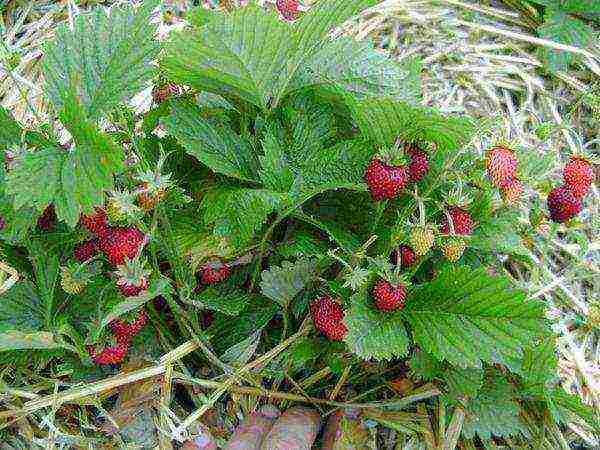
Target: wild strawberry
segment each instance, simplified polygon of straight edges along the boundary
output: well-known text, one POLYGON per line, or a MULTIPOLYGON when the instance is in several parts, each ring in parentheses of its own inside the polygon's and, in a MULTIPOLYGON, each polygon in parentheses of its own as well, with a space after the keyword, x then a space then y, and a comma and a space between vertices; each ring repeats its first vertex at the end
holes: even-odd
POLYGON ((404 284, 400 283, 396 285, 391 284, 388 280, 380 279, 375 285, 373 289, 372 294, 376 308, 383 311, 390 311, 401 308, 403 307, 406 299, 406 288, 404 284))
POLYGON ((567 186, 563 185, 553 189, 548 196, 547 203, 551 219, 555 222, 562 223, 566 222, 581 212, 582 208, 581 200, 573 195, 572 191, 567 186))
POLYGON ((133 336, 137 335, 146 324, 147 322, 147 315, 146 311, 142 307, 139 311, 136 316, 133 320, 129 321, 125 319, 121 318, 116 319, 110 322, 109 326, 113 333, 118 337, 127 337, 131 339, 133 336))
POLYGON ((200 283, 204 285, 209 285, 218 283, 227 279, 231 275, 231 270, 229 266, 224 264, 217 268, 207 265, 201 268, 200 279, 200 283))
POLYGON ((463 239, 451 236, 451 237, 447 239, 442 246, 442 251, 447 260, 451 262, 455 262, 459 260, 462 256, 467 246, 463 239))
POLYGON ((174 83, 166 83, 164 84, 155 86, 152 91, 152 95, 155 102, 158 104, 162 103, 170 98, 179 96, 182 92, 182 87, 174 83))
POLYGON ((416 226, 412 231, 409 238, 413 249, 417 256, 422 256, 426 254, 430 251, 434 244, 435 238, 435 233, 433 229, 427 226, 416 226))
POLYGON ((116 283, 121 293, 126 297, 136 296, 147 289, 149 284, 148 277, 149 271, 145 270, 144 263, 138 259, 134 259, 132 260, 126 259, 124 264, 119 266, 116 273, 117 277, 116 283))
POLYGON ((276 8, 282 18, 288 21, 292 21, 296 20, 299 16, 300 10, 300 4, 298 0, 276 0, 276 8))
POLYGON ((88 351, 94 363, 99 365, 118 364, 124 359, 129 349, 129 339, 125 337, 118 337, 112 345, 107 346, 99 350, 93 346, 88 347, 88 351))
POLYGON ((124 225, 135 221, 141 214, 140 209, 134 203, 134 195, 127 191, 113 191, 110 195, 107 201, 106 211, 108 218, 112 224, 117 224, 124 225))
POLYGON ((152 210, 159 202, 163 200, 166 194, 167 190, 171 184, 171 175, 169 174, 164 175, 161 172, 162 165, 164 161, 161 157, 156 171, 148 171, 143 173, 136 177, 141 182, 140 187, 138 190, 137 199, 140 206, 146 211, 152 210))
POLYGON ((409 180, 409 174, 407 166, 395 166, 387 164, 379 159, 375 159, 370 162, 365 172, 364 178, 374 201, 379 201, 396 197, 407 184, 409 180))
POLYGON ((91 239, 79 244, 75 247, 73 255, 76 260, 80 262, 84 262, 90 259, 96 255, 98 251, 98 243, 97 239, 91 239))
POLYGON ((74 295, 79 294, 88 284, 95 274, 94 267, 86 264, 71 263, 61 268, 61 287, 66 293, 74 295))
POLYGON ((503 199, 505 203, 510 204, 517 202, 520 199, 524 189, 522 184, 519 180, 515 178, 507 182, 501 189, 501 194, 503 199))
POLYGON ((342 340, 347 332, 347 328, 343 322, 344 314, 342 307, 339 303, 329 296, 325 295, 312 301, 310 309, 315 328, 327 336, 330 340, 337 341, 342 340))
POLYGON ((441 231, 445 234, 450 234, 469 235, 473 233, 474 223, 469 212, 459 207, 453 206, 448 210, 453 226, 453 233, 448 218, 445 214, 442 220, 441 231))
POLYGON ((54 205, 50 204, 44 211, 37 221, 37 226, 42 230, 47 231, 51 229, 55 225, 56 221, 56 215, 54 205))
POLYGON ((501 145, 491 148, 487 153, 486 158, 487 172, 493 184, 499 187, 501 187, 511 180, 515 178, 517 169, 518 161, 517 157, 513 151, 507 147, 501 145))
POLYGON ((102 236, 106 234, 109 230, 109 226, 107 216, 105 210, 101 208, 96 207, 93 213, 89 214, 82 214, 80 218, 80 224, 88 230, 98 236, 102 236))
POLYGON ((142 249, 146 242, 147 236, 138 229, 134 227, 112 227, 99 239, 99 247, 113 266, 122 265, 126 259, 134 259, 142 249))
POLYGON ((411 145, 406 147, 406 151, 409 156, 410 160, 408 167, 410 181, 414 182, 418 182, 424 177, 427 172, 429 168, 429 158, 427 153, 415 146, 411 145))
POLYGON ((405 268, 413 265, 416 259, 416 255, 414 251, 409 245, 401 244, 398 248, 393 250, 390 256, 390 262, 394 265, 400 265, 401 268, 405 268))
POLYGON ((571 192, 574 196, 580 199, 584 197, 589 192, 594 176, 592 165, 584 158, 576 156, 572 156, 569 161, 565 166, 563 170, 563 176, 565 185, 571 192))

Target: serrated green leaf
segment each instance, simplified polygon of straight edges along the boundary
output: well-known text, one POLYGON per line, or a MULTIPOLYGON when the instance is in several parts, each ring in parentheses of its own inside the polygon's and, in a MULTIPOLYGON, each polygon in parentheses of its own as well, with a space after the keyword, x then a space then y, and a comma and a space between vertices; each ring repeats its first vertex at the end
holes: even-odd
POLYGON ((352 253, 360 247, 361 243, 360 238, 342 225, 332 220, 321 219, 299 212, 295 212, 292 216, 316 227, 325 233, 329 238, 343 249, 349 253, 352 253))
POLYGON ((163 120, 167 130, 174 137, 185 147, 186 151, 214 171, 232 177, 248 181, 257 180, 258 161, 249 142, 234 132, 228 124, 216 120, 212 120, 202 117, 200 108, 179 101, 172 109, 171 115, 163 120))
POLYGON ((32 262, 36 278, 37 290, 46 312, 47 324, 49 322, 54 312, 55 294, 59 277, 59 259, 55 252, 42 242, 38 241, 30 241, 27 247, 29 252, 29 256, 32 262))
POLYGON ((269 130, 265 135, 263 142, 263 148, 264 154, 259 159, 261 164, 260 177, 265 187, 276 192, 288 192, 291 188, 294 182, 294 174, 287 160, 285 150, 281 142, 274 133, 269 130))
POLYGON ((193 300, 194 305, 222 313, 229 316, 237 316, 256 298, 254 295, 242 292, 238 290, 225 292, 214 287, 207 287, 194 297, 193 300))
POLYGON ((493 436, 507 436, 517 434, 525 428, 519 417, 520 407, 515 399, 516 395, 514 388, 505 378, 498 374, 492 374, 485 382, 478 396, 467 403, 467 414, 462 431, 463 437, 472 438, 476 435, 483 439, 489 439, 493 436))
POLYGON ((454 367, 449 369, 444 373, 444 377, 448 391, 447 396, 453 401, 457 401, 461 402, 467 399, 476 397, 483 384, 484 376, 484 372, 482 369, 466 368, 460 368, 454 367))
POLYGON ((412 106, 406 103, 389 98, 368 99, 357 101, 351 97, 347 96, 347 102, 363 135, 381 145, 391 146, 398 137, 410 142, 419 141, 434 143, 439 151, 447 152, 459 149, 463 145, 467 143, 474 130, 474 126, 471 120, 465 117, 455 116, 445 116, 430 108, 412 106))
MULTIPOLYGON (((594 30, 589 26, 580 20, 568 15, 562 10, 557 9, 551 11, 547 14, 545 22, 538 30, 539 36, 556 42, 581 48, 585 48, 591 43, 595 36, 594 30)), ((547 48, 540 48, 540 51, 551 71, 566 70, 570 64, 574 62, 578 56, 570 52, 547 48)))
POLYGON ((291 82, 290 89, 298 89, 311 86, 332 85, 359 96, 371 96, 384 95, 395 99, 416 102, 421 98, 421 88, 420 79, 421 65, 415 60, 410 60, 402 64, 383 53, 376 51, 372 43, 368 41, 357 42, 353 37, 341 37, 328 41, 306 60, 291 82))
POLYGON ((564 390, 560 385, 553 389, 546 391, 545 396, 550 412, 555 420, 560 423, 568 423, 572 420, 573 416, 582 419, 593 429, 595 433, 600 433, 600 418, 597 412, 590 406, 583 403, 580 396, 571 394, 564 390))
POLYGON ((54 334, 47 332, 25 332, 18 330, 9 330, 0 332, 0 352, 4 351, 19 350, 42 349, 53 349, 62 347, 60 343, 56 343, 54 334))
POLYGON ((274 301, 285 307, 289 306, 295 296, 303 290, 308 285, 315 275, 315 261, 308 259, 301 259, 293 263, 285 260, 280 266, 272 266, 267 270, 263 271, 260 285, 262 294, 274 301))
POLYGON ((440 376, 443 372, 443 367, 442 363, 431 355, 417 348, 412 354, 408 364, 415 377, 416 377, 424 381, 432 381, 440 376))
POLYGON ((269 215, 286 199, 285 195, 262 189, 234 188, 222 188, 207 192, 202 202, 201 207, 205 223, 214 225, 214 234, 227 239, 233 247, 240 248, 251 239, 267 220, 269 215))
POLYGON ((115 144, 109 136, 100 132, 96 126, 88 122, 82 108, 72 97, 65 105, 65 109, 59 114, 73 136, 75 147, 68 151, 57 147, 43 148, 26 154, 19 163, 8 175, 7 192, 13 196, 15 208, 34 207, 40 211, 46 208, 50 203, 54 204, 58 218, 75 227, 81 213, 93 211, 94 206, 104 203, 104 191, 112 189, 114 182, 113 175, 123 168, 123 150, 115 144))
POLYGON ((486 216, 477 226, 468 243, 469 247, 489 252, 497 252, 522 256, 527 257, 529 253, 515 227, 517 221, 518 212, 513 209, 504 208, 494 211, 494 214, 486 216))
POLYGON ((350 350, 362 358, 367 359, 387 360, 405 355, 408 351, 409 339, 403 321, 403 315, 402 311, 386 312, 377 310, 373 305, 372 300, 365 290, 354 295, 351 299, 351 305, 345 316, 344 321, 348 329, 348 333, 344 339, 350 350))
POLYGON ((546 383, 557 377, 557 366, 556 345, 554 337, 551 337, 532 344, 525 349, 524 357, 522 363, 521 374, 524 379, 525 384, 529 387, 534 386, 538 386, 543 388, 546 383))
POLYGON ((7 110, 0 105, 0 146, 7 147, 14 145, 19 144, 21 140, 22 130, 20 125, 18 124, 7 110))
POLYGON ((21 281, 16 284, 6 292, 0 295, 0 332, 15 330, 19 330, 24 332, 40 330, 44 324, 45 318, 45 313, 43 305, 34 285, 29 281, 21 281))
POLYGON ((0 239, 8 241, 12 243, 19 243, 25 240, 29 231, 35 224, 39 214, 34 208, 28 207, 24 207, 16 211, 14 211, 12 198, 0 193, 0 214, 3 218, 5 222, 5 226, 0 232, 0 239))
POLYGON ((171 42, 167 47, 165 56, 161 62, 161 67, 170 79, 180 83, 187 84, 199 90, 205 90, 219 94, 226 98, 240 98, 265 110, 271 103, 275 104, 282 95, 289 80, 296 69, 294 61, 297 50, 297 43, 289 25, 279 19, 274 11, 266 11, 254 5, 237 9, 227 16, 221 16, 220 20, 209 20, 199 27, 175 35, 171 42))
POLYGON ((88 116, 92 119, 98 119, 115 108, 119 102, 125 101, 143 89, 152 76, 154 71, 150 63, 156 56, 160 45, 154 37, 155 26, 149 18, 158 3, 156 0, 143 1, 137 10, 131 7, 113 7, 109 16, 103 9, 98 8, 89 14, 82 14, 76 17, 71 31, 66 24, 58 27, 54 41, 46 45, 44 49, 43 69, 49 96, 57 110, 63 110, 66 97, 71 96, 79 98, 88 116))
POLYGON ((404 311, 412 330, 415 342, 425 351, 430 352, 437 358, 462 367, 481 367, 482 362, 507 364, 508 361, 522 358, 524 349, 532 340, 550 333, 544 318, 544 305, 536 300, 529 300, 524 292, 513 289, 506 278, 489 276, 484 270, 457 266, 447 267, 431 282, 415 289, 407 302, 404 311))

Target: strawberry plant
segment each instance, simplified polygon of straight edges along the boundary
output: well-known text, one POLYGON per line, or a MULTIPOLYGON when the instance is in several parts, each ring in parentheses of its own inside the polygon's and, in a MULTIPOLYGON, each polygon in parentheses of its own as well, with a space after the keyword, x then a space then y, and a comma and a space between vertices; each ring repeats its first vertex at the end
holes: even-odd
MULTIPOLYGON (((518 234, 528 228, 497 190, 514 174, 517 161, 507 148, 487 162, 491 181, 485 177, 486 163, 474 145, 486 126, 468 117, 447 115, 419 105, 419 61, 394 62, 367 43, 345 36, 333 38, 330 31, 374 2, 367 0, 330 0, 301 11, 294 2, 279 2, 275 11, 252 4, 226 12, 197 8, 188 15, 189 26, 158 43, 150 19, 157 2, 76 17, 72 29, 62 26, 44 51, 45 90, 54 115, 45 125, 30 130, 0 109, 0 144, 15 157, 0 167, 1 258, 21 273, 21 280, 0 296, 0 347, 3 361, 14 369, 10 385, 37 366, 48 376, 65 373, 74 383, 118 371, 119 363, 133 354, 154 361, 179 344, 201 342, 205 351, 184 360, 192 373, 208 362, 245 363, 258 351, 268 352, 293 335, 302 340, 260 367, 279 384, 284 378, 343 365, 369 400, 389 402, 390 408, 440 414, 439 423, 444 424, 446 408, 466 440, 488 443, 495 439, 542 438, 547 431, 577 415, 590 427, 598 426, 591 411, 557 384, 553 333, 542 302, 522 290, 507 274, 497 274, 499 254, 526 265, 532 264, 518 234), (400 379, 408 386, 409 401, 373 387, 400 379), (134 109, 130 100, 155 81, 150 108, 134 109)), ((372 412, 374 419, 392 428, 396 423, 372 412)), ((435 431, 438 441, 450 439, 443 427, 435 431)), ((311 395, 324 396, 325 386, 315 385, 311 395)), ((564 206, 557 214, 550 198, 550 215, 564 217, 564 206)), ((420 434, 425 424, 411 429, 420 434)))

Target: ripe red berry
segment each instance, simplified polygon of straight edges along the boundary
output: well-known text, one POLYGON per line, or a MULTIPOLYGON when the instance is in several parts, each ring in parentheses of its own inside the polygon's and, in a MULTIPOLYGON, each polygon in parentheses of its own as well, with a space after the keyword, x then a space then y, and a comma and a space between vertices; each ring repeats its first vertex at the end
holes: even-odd
POLYGON ((134 336, 137 335, 146 324, 147 322, 147 314, 145 309, 140 309, 138 313, 136 318, 132 321, 127 321, 119 318, 112 321, 109 325, 110 328, 117 337, 126 337, 130 339, 134 336))
POLYGON ((401 283, 395 286, 386 280, 380 279, 374 286, 372 293, 376 308, 383 311, 390 311, 401 308, 403 307, 406 299, 406 287, 401 283))
POLYGON ((341 305, 329 296, 322 296, 312 301, 310 309, 315 328, 324 334, 331 340, 338 341, 343 339, 347 332, 347 328, 343 322, 344 312, 341 305))
POLYGON ((55 209, 53 205, 49 205, 44 211, 37 221, 37 226, 42 230, 47 231, 51 229, 55 225, 56 221, 56 216, 55 209))
POLYGON ((509 204, 517 202, 520 198, 522 194, 524 189, 522 183, 517 179, 512 179, 505 184, 501 189, 501 194, 504 202, 509 204))
POLYGON ((225 264, 218 268, 215 268, 208 265, 204 266, 201 270, 200 279, 200 283, 204 285, 209 285, 218 283, 225 280, 229 277, 231 273, 231 268, 225 264))
POLYGON ((547 203, 551 219, 555 222, 562 223, 566 222, 577 215, 582 209, 581 200, 573 195, 570 189, 567 186, 563 185, 553 189, 548 196, 547 203))
POLYGON ((373 159, 365 171, 364 178, 374 201, 379 201, 396 197, 407 184, 409 180, 409 174, 407 166, 395 166, 389 165, 378 159, 373 159))
POLYGON ((580 157, 572 156, 569 161, 565 166, 563 170, 563 176, 565 185, 571 192, 574 196, 580 199, 584 197, 589 192, 594 176, 593 168, 589 162, 580 157))
POLYGON ((126 337, 117 338, 117 339, 115 344, 105 347, 99 351, 92 347, 88 348, 91 357, 94 362, 99 365, 116 364, 120 363, 123 360, 127 353, 129 348, 129 341, 126 337))
POLYGON ((406 150, 410 158, 408 169, 411 182, 418 182, 424 177, 427 172, 429 168, 429 161, 428 154, 420 149, 414 146, 408 146, 406 150))
POLYGON ((98 248, 98 243, 96 239, 91 239, 77 245, 74 250, 74 258, 80 262, 84 262, 90 259, 97 254, 98 248))
MULTIPOLYGON (((474 224, 470 213, 461 208, 457 207, 451 207, 449 210, 450 218, 451 216, 454 229, 454 234, 464 235, 468 235, 472 234, 474 224)), ((448 220, 448 218, 445 214, 442 220, 441 229, 442 233, 447 234, 452 234, 448 220)))
POLYGON ((118 287, 123 296, 127 297, 131 297, 139 295, 142 292, 148 289, 149 283, 147 278, 140 279, 138 284, 121 283, 120 285, 118 282, 118 287))
POLYGON ((153 98, 155 102, 159 104, 173 97, 179 96, 182 92, 182 88, 178 85, 174 83, 166 83, 166 84, 154 87, 152 93, 153 98))
POLYGON ((390 256, 390 261, 394 266, 399 264, 401 268, 409 267, 409 266, 413 265, 416 259, 416 255, 414 251, 409 245, 401 244, 398 248, 393 250, 390 256))
POLYGON ((300 4, 298 0, 276 0, 276 8, 282 18, 288 21, 293 21, 297 19, 299 15, 300 11, 299 10, 300 4))
POLYGON ((107 217, 106 212, 102 209, 97 207, 93 213, 89 214, 82 214, 80 218, 80 224, 88 230, 98 236, 103 236, 109 231, 109 226, 107 217))
POLYGON ((99 239, 99 248, 105 255, 111 264, 115 266, 123 264, 126 259, 134 259, 137 255, 145 243, 147 238, 145 234, 135 227, 112 227, 99 239))
POLYGON ((512 150, 504 146, 497 146, 492 148, 487 152, 486 159, 487 171, 492 183, 499 187, 501 187, 511 180, 515 178, 518 162, 517 156, 515 154, 512 150))

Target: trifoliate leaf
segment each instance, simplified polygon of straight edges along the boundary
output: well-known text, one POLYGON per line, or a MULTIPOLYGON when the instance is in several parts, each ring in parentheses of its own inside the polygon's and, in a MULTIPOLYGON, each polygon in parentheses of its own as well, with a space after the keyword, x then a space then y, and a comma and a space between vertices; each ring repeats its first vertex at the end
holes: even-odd
MULTIPOLYGON (((584 22, 567 14, 563 10, 557 9, 552 9, 547 14, 545 23, 538 30, 538 34, 542 37, 556 42, 581 48, 585 48, 591 43, 595 36, 594 30, 584 22)), ((566 70, 570 64, 576 60, 577 56, 571 52, 564 51, 542 47, 540 51, 551 71, 566 70)))
POLYGON ((403 321, 403 311, 387 312, 376 310, 371 299, 366 290, 352 296, 350 309, 346 313, 344 321, 349 331, 344 339, 350 349, 361 358, 368 359, 388 360, 397 357, 404 356, 408 350, 409 341, 403 321))
POLYGON ((232 177, 249 181, 257 179, 258 161, 248 141, 234 132, 229 125, 216 119, 209 119, 202 117, 200 108, 179 101, 172 109, 171 115, 163 120, 167 130, 173 136, 185 147, 186 151, 214 171, 232 177))
POLYGON ((301 259, 293 263, 285 260, 280 266, 271 266, 269 269, 262 272, 262 279, 260 285, 262 294, 274 301, 285 307, 289 306, 295 296, 303 290, 311 281, 315 275, 315 261, 308 259, 301 259))
POLYGON ((502 376, 495 373, 485 380, 482 388, 477 397, 469 401, 466 408, 467 412, 462 432, 466 438, 472 438, 476 435, 483 439, 489 439, 493 436, 506 436, 518 434, 525 427, 519 417, 520 408, 516 398, 515 388, 502 376))
POLYGON ((425 351, 430 352, 437 358, 462 367, 481 367, 482 362, 506 364, 510 360, 522 358, 524 350, 533 340, 550 333, 544 318, 544 305, 536 300, 527 299, 526 293, 511 288, 508 280, 503 277, 494 277, 487 274, 484 269, 473 269, 459 266, 444 268, 433 281, 415 289, 407 302, 404 312, 411 326, 415 342, 425 351))
POLYGON ((222 188, 207 192, 201 204, 205 223, 214 225, 214 234, 227 239, 233 247, 239 248, 249 241, 267 220, 269 215, 286 199, 285 195, 262 189, 234 188, 222 188))
POLYGON ((64 109, 65 97, 74 96, 80 100, 87 115, 94 120, 111 111, 121 102, 129 99, 136 93, 142 90, 151 78, 154 70, 150 64, 157 54, 160 45, 154 37, 155 25, 151 22, 150 17, 158 2, 154 0, 143 1, 137 10, 131 7, 113 7, 109 16, 103 9, 98 8, 89 14, 81 14, 74 19, 72 31, 66 24, 57 27, 55 40, 44 47, 43 69, 49 96, 57 111, 64 109))

